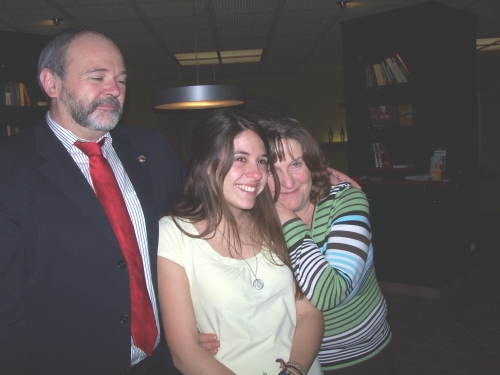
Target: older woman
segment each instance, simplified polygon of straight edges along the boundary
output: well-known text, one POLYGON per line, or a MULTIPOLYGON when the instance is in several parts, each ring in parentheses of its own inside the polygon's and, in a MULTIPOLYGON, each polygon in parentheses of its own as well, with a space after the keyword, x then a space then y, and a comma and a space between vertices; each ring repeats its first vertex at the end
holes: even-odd
MULTIPOLYGON (((394 373, 390 328, 386 318, 388 308, 375 278, 368 203, 364 194, 347 183, 332 186, 322 153, 317 142, 298 121, 291 119, 261 121, 269 137, 273 163, 279 178, 280 190, 277 206, 291 258, 293 269, 301 289, 314 306, 323 312, 325 320, 325 330, 319 357, 323 370, 327 374, 385 375, 394 373)), ((274 179, 268 179, 271 190, 275 190, 274 179)))

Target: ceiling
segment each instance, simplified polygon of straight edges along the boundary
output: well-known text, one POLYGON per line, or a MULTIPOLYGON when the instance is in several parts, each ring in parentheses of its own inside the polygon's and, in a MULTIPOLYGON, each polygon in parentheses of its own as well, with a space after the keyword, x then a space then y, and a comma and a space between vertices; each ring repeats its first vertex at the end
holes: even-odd
MULTIPOLYGON (((173 53, 194 52, 196 39, 196 51, 247 49, 264 48, 261 62, 255 63, 209 66, 199 66, 200 84, 210 84, 219 77, 250 76, 291 73, 300 69, 327 64, 342 64, 342 51, 340 21, 386 11, 423 2, 418 0, 350 0, 344 9, 340 9, 336 0, 168 0, 162 1, 148 0, 0 0, 0 30, 49 35, 69 26, 85 26, 98 30, 111 37, 123 52, 127 66, 142 73, 148 80, 176 80, 195 75, 195 67, 179 67, 173 53), (52 18, 62 18, 59 26, 53 25, 52 18)), ((500 37, 500 0, 441 0, 438 2, 477 14, 477 37, 500 37)))

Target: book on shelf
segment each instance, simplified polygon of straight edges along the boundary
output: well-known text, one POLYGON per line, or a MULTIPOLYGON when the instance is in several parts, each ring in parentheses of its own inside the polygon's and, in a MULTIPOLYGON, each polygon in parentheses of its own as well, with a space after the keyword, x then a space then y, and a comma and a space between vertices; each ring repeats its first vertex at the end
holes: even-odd
POLYGON ((440 156, 442 159, 442 171, 444 172, 446 168, 446 149, 438 149, 434 151, 434 156, 440 156))
POLYGON ((392 163, 391 163, 389 155, 389 151, 387 145, 383 143, 372 143, 372 147, 374 152, 374 158, 375 168, 388 168, 392 167, 392 163))
POLYGON ((403 105, 399 105, 398 110, 399 108, 399 125, 404 126, 414 125, 413 124, 413 113, 412 104, 401 104, 403 105))
POLYGON ((399 83, 395 77, 394 74, 389 66, 386 61, 382 61, 381 63, 384 68, 384 72, 385 71, 387 76, 390 83, 391 84, 395 84, 399 83))
POLYGON ((446 150, 444 149, 439 149, 434 152, 434 154, 431 158, 430 166, 429 179, 438 181, 442 179, 442 175, 445 169, 446 155, 446 150))
POLYGON ((25 91, 23 83, 18 83, 18 89, 19 103, 21 106, 25 106, 25 95, 24 91, 25 91))
POLYGON ((384 78, 382 74, 382 69, 381 64, 374 64, 373 67, 374 68, 376 81, 378 86, 382 86, 386 84, 384 78))
POLYGON ((9 106, 12 105, 12 99, 11 88, 10 83, 5 83, 5 105, 9 106))
POLYGON ((381 106, 374 106, 369 108, 371 122, 371 126, 375 128, 380 128, 380 127, 396 125, 398 122, 398 109, 396 106, 386 105, 381 106))
POLYGON ((20 84, 22 88, 23 96, 25 104, 23 105, 30 106, 31 106, 31 101, 26 87, 24 83, 20 83, 20 84))
POLYGON ((396 50, 394 53, 401 67, 408 79, 409 80, 411 76, 410 71, 401 56, 396 50))
POLYGON ((10 105, 16 105, 16 101, 15 90, 14 92, 15 88, 15 85, 12 83, 8 84, 10 85, 10 90, 11 96, 12 100, 11 98, 12 104, 10 105))
POLYGON ((365 65, 366 83, 366 88, 410 82, 411 77, 410 72, 407 65, 404 61, 399 53, 395 50, 394 56, 390 56, 370 65, 365 65))
POLYGON ((7 136, 10 136, 14 134, 19 133, 20 129, 18 126, 7 125, 7 136))
POLYGON ((399 65, 397 61, 395 58, 391 57, 390 59, 394 68, 394 69, 400 78, 401 82, 404 83, 409 82, 410 78, 407 74, 406 75, 403 69, 402 69, 400 63, 399 65))
POLYGON ((397 81, 397 83, 404 83, 406 82, 404 78, 400 69, 398 69, 397 65, 394 60, 395 59, 390 57, 386 59, 386 61, 389 65, 397 81))
POLYGON ((17 83, 13 83, 14 101, 14 105, 18 106, 19 104, 20 106, 20 99, 19 88, 19 84, 17 83))
POLYGON ((387 72, 383 63, 382 61, 380 64, 378 64, 380 67, 381 74, 385 85, 389 85, 392 84, 391 80, 387 72))
POLYGON ((31 101, 28 92, 24 83, 18 82, 10 82, 5 84, 5 104, 8 106, 31 106, 31 101))

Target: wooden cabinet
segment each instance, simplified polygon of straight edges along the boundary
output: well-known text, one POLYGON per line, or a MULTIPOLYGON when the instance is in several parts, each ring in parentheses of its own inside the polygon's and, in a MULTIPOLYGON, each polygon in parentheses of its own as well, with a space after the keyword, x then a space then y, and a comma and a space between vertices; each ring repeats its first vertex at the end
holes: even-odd
POLYGON ((477 91, 476 82, 475 15, 433 1, 342 22, 347 127, 349 132, 349 171, 351 175, 368 176, 369 180, 361 183, 370 200, 377 275, 380 280, 424 287, 442 288, 477 268, 480 250, 477 224, 479 211, 479 193, 476 175, 478 167, 477 91), (402 57, 412 77, 407 82, 371 85, 367 78, 367 67, 393 56, 396 52, 402 57), (425 181, 414 182, 405 180, 406 175, 420 175, 429 173, 430 159, 436 149, 447 149, 446 171, 442 182, 425 181), (373 143, 386 144, 392 164, 412 164, 413 168, 399 171, 375 168, 373 143), (375 126, 370 115, 370 107, 391 107, 397 113, 394 120, 375 126), (399 117, 405 108, 411 108, 411 122, 399 117))
POLYGON ((42 119, 46 111, 46 106, 37 106, 37 103, 46 101, 38 84, 37 77, 37 67, 38 57, 43 46, 49 38, 43 35, 38 35, 0 31, 0 87, 2 93, 0 103, 0 139, 7 136, 7 126, 19 130, 33 125, 42 119), (26 86, 32 106, 6 105, 5 89, 13 84, 22 82, 26 86))
POLYGON ((380 281, 439 289, 443 288, 471 272, 479 266, 480 248, 480 240, 478 236, 477 207, 475 202, 470 198, 469 184, 456 182, 431 181, 427 182, 392 183, 363 183, 363 189, 367 195, 370 205, 377 277, 380 281))

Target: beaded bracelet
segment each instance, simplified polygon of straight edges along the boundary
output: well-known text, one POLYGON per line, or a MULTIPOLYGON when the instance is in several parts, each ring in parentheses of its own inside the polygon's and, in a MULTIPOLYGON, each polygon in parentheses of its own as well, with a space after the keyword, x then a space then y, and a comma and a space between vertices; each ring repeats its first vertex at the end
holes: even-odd
POLYGON ((289 368, 294 370, 300 375, 306 375, 306 372, 303 366, 299 363, 295 361, 285 362, 283 359, 279 358, 275 361, 280 363, 280 367, 281 371, 278 375, 295 375, 295 373, 287 369, 289 369, 289 368))

